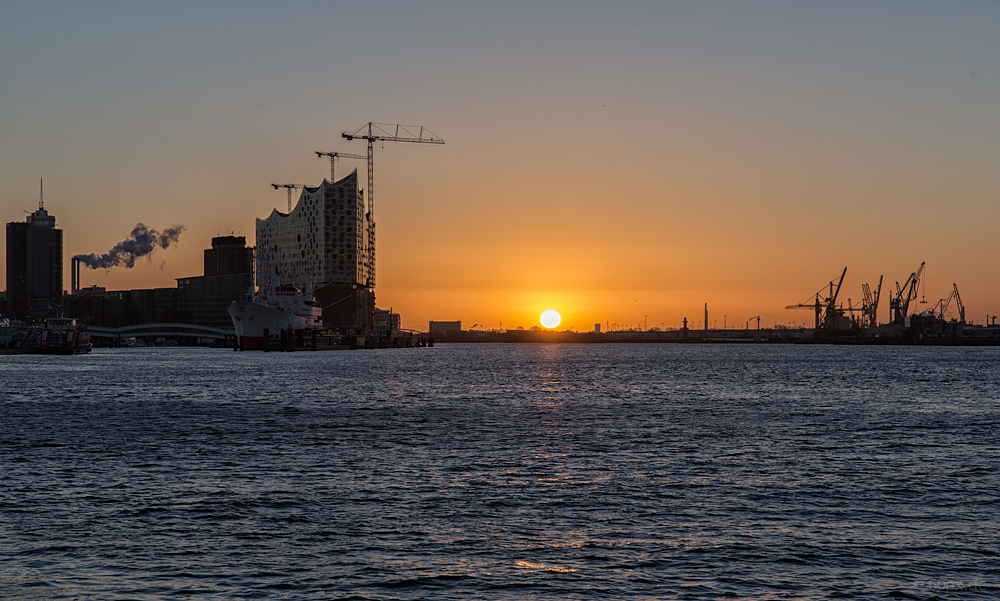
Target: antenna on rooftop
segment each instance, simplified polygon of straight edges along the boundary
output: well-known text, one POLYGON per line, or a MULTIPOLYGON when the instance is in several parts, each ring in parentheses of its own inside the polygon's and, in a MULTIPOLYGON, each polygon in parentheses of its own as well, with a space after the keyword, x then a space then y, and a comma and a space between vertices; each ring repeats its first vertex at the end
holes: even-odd
POLYGON ((44 207, 43 197, 43 178, 40 178, 40 191, 39 208, 41 211, 44 207))

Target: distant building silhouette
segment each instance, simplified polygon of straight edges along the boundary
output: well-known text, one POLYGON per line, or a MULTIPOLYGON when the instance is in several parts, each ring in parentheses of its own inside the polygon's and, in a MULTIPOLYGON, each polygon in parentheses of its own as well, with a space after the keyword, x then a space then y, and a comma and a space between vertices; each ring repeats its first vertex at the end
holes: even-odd
POLYGON ((37 319, 57 316, 61 310, 63 267, 63 232, 55 227, 55 217, 48 214, 40 201, 38 210, 27 216, 25 222, 10 222, 6 227, 7 317, 20 320, 37 319))
POLYGON ((250 292, 253 281, 251 270, 253 249, 246 247, 245 237, 227 236, 212 238, 212 249, 205 249, 205 275, 177 279, 177 288, 140 289, 109 291, 102 287, 93 286, 76 290, 73 295, 66 297, 67 315, 89 325, 107 327, 120 327, 152 323, 184 323, 230 329, 234 327, 226 309, 232 301, 242 299, 250 292))
POLYGON ((460 321, 430 321, 429 324, 428 333, 432 336, 436 336, 444 338, 461 334, 462 328, 462 322, 460 321))

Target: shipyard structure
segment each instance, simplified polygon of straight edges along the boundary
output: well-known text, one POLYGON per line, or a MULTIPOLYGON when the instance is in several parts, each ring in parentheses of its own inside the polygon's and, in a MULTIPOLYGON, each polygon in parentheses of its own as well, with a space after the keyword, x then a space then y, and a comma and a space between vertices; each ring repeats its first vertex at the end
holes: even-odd
POLYGON ((363 191, 359 189, 357 170, 334 183, 325 179, 318 187, 303 187, 295 208, 284 214, 275 208, 267 218, 256 220, 256 248, 255 269, 257 290, 270 290, 289 285, 312 294, 322 311, 322 321, 331 327, 347 333, 362 334, 373 328, 375 309, 375 224, 371 211, 366 209, 363 191))

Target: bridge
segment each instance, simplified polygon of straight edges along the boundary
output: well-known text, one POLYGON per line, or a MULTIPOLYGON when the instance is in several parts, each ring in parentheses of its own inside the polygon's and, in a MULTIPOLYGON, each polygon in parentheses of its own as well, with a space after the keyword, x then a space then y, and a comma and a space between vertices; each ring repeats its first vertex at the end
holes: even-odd
POLYGON ((216 341, 224 341, 235 336, 235 332, 214 327, 179 323, 151 323, 126 326, 116 328, 112 327, 88 326, 87 330, 91 337, 118 339, 134 338, 191 338, 206 339, 216 341))

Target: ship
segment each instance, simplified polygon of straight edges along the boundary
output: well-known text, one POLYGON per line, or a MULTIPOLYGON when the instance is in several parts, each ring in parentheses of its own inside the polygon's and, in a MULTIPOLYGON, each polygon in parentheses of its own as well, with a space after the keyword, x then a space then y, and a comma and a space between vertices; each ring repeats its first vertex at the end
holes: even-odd
POLYGON ((76 323, 76 319, 58 318, 45 319, 43 326, 26 326, 19 322, 4 320, 0 323, 0 354, 80 354, 89 353, 92 348, 89 333, 76 323))
POLYGON ((242 302, 234 301, 227 309, 233 322, 236 336, 242 349, 251 350, 260 350, 264 348, 265 332, 269 336, 277 336, 284 330, 323 330, 322 310, 316 302, 312 294, 303 292, 295 287, 287 285, 279 285, 267 291, 253 295, 250 300, 242 302))

